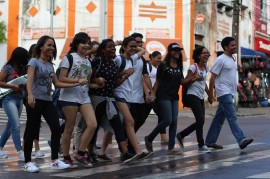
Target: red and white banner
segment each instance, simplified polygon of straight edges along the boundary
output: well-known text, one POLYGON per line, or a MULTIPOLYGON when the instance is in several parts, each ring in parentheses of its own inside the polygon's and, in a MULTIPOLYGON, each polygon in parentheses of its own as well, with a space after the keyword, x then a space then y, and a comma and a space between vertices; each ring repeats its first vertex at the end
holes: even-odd
POLYGON ((270 41, 264 39, 259 37, 255 37, 255 50, 256 50, 267 53, 268 54, 270 54, 270 41))

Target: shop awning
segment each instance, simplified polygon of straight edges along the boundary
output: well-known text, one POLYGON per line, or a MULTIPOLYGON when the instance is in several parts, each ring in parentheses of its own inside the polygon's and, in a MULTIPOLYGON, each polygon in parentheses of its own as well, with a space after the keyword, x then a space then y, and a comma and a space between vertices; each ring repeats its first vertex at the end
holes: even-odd
POLYGON ((259 51, 255 51, 256 55, 261 57, 263 61, 264 60, 267 60, 267 57, 265 53, 259 51))
POLYGON ((241 48, 241 57, 246 58, 254 58, 258 57, 256 58, 261 58, 262 60, 266 60, 267 58, 266 54, 262 52, 246 48, 242 47, 241 48))

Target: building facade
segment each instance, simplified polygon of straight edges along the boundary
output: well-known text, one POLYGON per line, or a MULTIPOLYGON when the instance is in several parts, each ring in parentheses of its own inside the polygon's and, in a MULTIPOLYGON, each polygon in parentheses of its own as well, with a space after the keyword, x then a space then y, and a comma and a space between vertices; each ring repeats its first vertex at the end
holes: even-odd
POLYGON ((115 40, 121 40, 126 36, 134 32, 139 32, 144 35, 145 47, 150 54, 153 50, 159 50, 165 56, 167 45, 171 42, 179 42, 184 48, 185 63, 189 63, 190 55, 194 45, 194 34, 192 21, 194 5, 193 0, 167 0, 163 1, 155 0, 11 0, 0 0, 0 20, 5 21, 7 25, 7 44, 1 46, 1 51, 6 52, 6 60, 16 46, 21 46, 27 49, 34 43, 36 43, 38 38, 43 35, 52 35, 56 40, 58 52, 58 58, 63 58, 67 51, 67 49, 72 38, 76 33, 82 31, 88 33, 92 39, 98 41, 104 38, 112 38, 115 40), (53 6, 50 5, 53 1, 53 6))

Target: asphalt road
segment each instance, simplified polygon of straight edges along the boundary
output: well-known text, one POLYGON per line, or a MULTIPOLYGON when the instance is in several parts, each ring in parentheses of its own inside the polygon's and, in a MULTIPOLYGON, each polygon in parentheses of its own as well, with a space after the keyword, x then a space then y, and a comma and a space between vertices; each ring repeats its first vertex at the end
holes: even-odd
MULTIPOLYGON (((227 121, 224 125, 219 138, 218 143, 224 146, 224 150, 212 150, 211 153, 204 153, 198 152, 195 132, 185 138, 185 148, 182 155, 170 157, 166 155, 166 146, 161 146, 159 136, 154 140, 154 154, 147 159, 127 165, 125 165, 121 162, 120 157, 115 140, 111 144, 108 149, 108 154, 113 160, 113 162, 100 162, 91 169, 86 169, 82 167, 78 169, 59 170, 57 171, 50 169, 50 149, 46 141, 50 138, 50 133, 46 122, 42 123, 40 138, 41 149, 47 154, 43 159, 37 159, 33 158, 33 160, 42 170, 38 173, 28 173, 23 170, 23 162, 18 162, 16 153, 11 137, 4 149, 10 157, 6 160, 0 160, 0 179, 25 178, 30 179, 55 178, 53 179, 64 178, 111 178, 109 179, 123 178, 154 179, 159 178, 210 179, 208 178, 223 179, 268 178, 270 178, 270 148, 269 135, 270 137, 269 123, 270 115, 265 115, 239 117, 238 122, 247 137, 252 137, 255 141, 244 150, 240 150, 231 132, 227 121)), ((145 124, 137 134, 141 148, 145 149, 143 138, 153 129, 157 122, 155 115, 151 115, 147 120, 145 124)), ((179 131, 195 121, 191 113, 187 111, 179 111, 178 130, 179 131)), ((0 113, 0 131, 2 131, 6 122, 6 118, 1 108, 0 113)), ((208 115, 204 127, 204 135, 206 135, 209 126, 212 119, 212 115, 208 115)), ((21 138, 23 135, 26 117, 24 112, 21 119, 21 138)), ((103 132, 101 129, 99 135, 98 145, 100 145, 103 132)), ((178 143, 175 147, 179 148, 178 143)))

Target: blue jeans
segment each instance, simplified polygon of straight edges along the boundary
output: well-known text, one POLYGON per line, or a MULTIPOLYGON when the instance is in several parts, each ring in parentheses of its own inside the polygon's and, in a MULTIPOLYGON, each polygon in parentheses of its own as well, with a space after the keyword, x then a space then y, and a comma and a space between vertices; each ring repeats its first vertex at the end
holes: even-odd
POLYGON ((12 138, 16 149, 17 151, 22 150, 22 148, 20 138, 20 123, 19 121, 22 110, 23 104, 23 99, 21 98, 16 97, 12 96, 6 96, 3 98, 2 105, 4 110, 8 118, 8 121, 6 127, 1 135, 0 143, 0 147, 3 148, 11 134, 12 134, 12 138))
POLYGON ((151 143, 159 133, 167 127, 169 126, 169 138, 168 149, 173 149, 175 144, 175 139, 177 128, 178 109, 178 101, 176 100, 160 100, 158 101, 159 109, 159 116, 161 120, 151 133, 148 135, 148 139, 151 143))
POLYGON ((245 140, 245 137, 237 122, 237 120, 235 108, 233 102, 233 97, 231 94, 227 94, 220 97, 218 97, 219 104, 215 115, 210 127, 206 138, 205 143, 208 144, 216 143, 217 139, 219 135, 223 124, 226 118, 229 124, 231 130, 239 145, 245 140))

